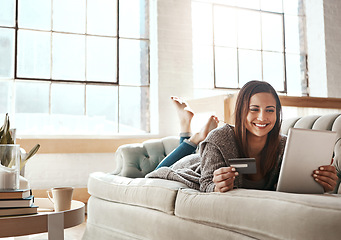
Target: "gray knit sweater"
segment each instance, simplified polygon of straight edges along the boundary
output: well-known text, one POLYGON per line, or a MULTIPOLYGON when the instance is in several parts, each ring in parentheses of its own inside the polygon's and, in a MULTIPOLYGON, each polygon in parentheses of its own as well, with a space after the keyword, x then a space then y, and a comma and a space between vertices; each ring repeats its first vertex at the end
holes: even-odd
MULTIPOLYGON (((182 182, 191 188, 206 192, 210 192, 214 191, 215 184, 213 182, 213 172, 217 169, 221 167, 229 166, 228 159, 240 157, 238 151, 233 128, 229 125, 223 125, 225 126, 213 130, 201 144, 199 150, 199 154, 193 154, 185 157, 178 161, 171 167, 162 167, 146 175, 147 178, 160 178, 182 182)), ((266 183, 264 189, 269 190, 275 190, 278 179, 279 173, 286 140, 286 136, 281 136, 280 149, 278 158, 274 168, 270 172, 267 176, 266 183)), ((244 188, 242 175, 241 175, 236 177, 234 185, 237 188, 244 188)))

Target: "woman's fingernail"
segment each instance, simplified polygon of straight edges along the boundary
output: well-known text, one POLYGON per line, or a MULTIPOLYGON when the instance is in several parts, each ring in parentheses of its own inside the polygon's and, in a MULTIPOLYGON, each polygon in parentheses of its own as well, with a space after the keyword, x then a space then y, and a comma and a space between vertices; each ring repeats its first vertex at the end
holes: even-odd
POLYGON ((319 174, 319 171, 315 171, 316 174, 319 174))
POLYGON ((240 174, 237 172, 235 172, 236 177, 238 175, 240 174))
POLYGON ((235 168, 230 169, 233 171, 236 171, 235 168))
POLYGON ((312 176, 317 177, 317 175, 315 174, 312 176))
POLYGON ((321 169, 323 172, 324 168, 325 167, 320 167, 320 171, 321 169))
POLYGON ((315 181, 319 181, 316 177, 315 180, 315 181))

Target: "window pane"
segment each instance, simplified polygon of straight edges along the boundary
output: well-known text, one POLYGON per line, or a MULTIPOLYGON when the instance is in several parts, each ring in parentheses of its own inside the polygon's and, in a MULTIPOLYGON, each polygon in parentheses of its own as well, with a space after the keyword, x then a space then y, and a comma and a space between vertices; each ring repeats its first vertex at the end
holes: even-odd
POLYGON ((18 30, 18 60, 17 75, 18 77, 33 78, 50 78, 51 64, 51 33, 47 32, 42 32, 26 30, 18 30))
POLYGON ((261 10, 275 12, 282 13, 283 11, 282 4, 282 0, 261 0, 261 10))
POLYGON ((135 86, 144 85, 149 85, 148 73, 149 69, 148 64, 149 64, 148 53, 149 53, 148 48, 148 42, 146 41, 125 39, 119 39, 119 59, 120 57, 119 66, 119 78, 120 84, 127 85, 137 85, 135 86))
POLYGON ((261 48, 261 38, 260 17, 260 13, 255 11, 245 10, 239 10, 238 13, 238 47, 240 48, 253 49, 260 50, 261 48))
POLYGON ((303 53, 305 52, 304 43, 304 27, 303 18, 294 16, 285 15, 285 30, 286 34, 285 38, 286 44, 286 51, 292 53, 298 53, 302 52, 303 53))
POLYGON ((260 1, 258 0, 236 0, 236 6, 248 8, 253 9, 260 9, 260 1))
POLYGON ((18 7, 18 24, 19 28, 41 29, 42 30, 51 30, 51 0, 19 0, 18 7))
POLYGON ((213 58, 213 48, 212 46, 208 46, 194 45, 193 50, 193 70, 194 84, 196 88, 214 88, 214 79, 213 58))
POLYGON ((263 50, 274 51, 283 52, 284 45, 283 40, 283 20, 282 15, 277 14, 263 13, 262 14, 262 34, 263 50))
POLYGON ((86 110, 87 114, 93 122, 93 128, 94 134, 99 134, 104 135, 113 134, 118 132, 118 88, 115 86, 103 86, 87 85, 86 90, 86 110))
POLYGON ((0 17, 0 26, 4 26, 13 27, 15 26, 15 0, 1 0, 0 17))
POLYGON ((306 66, 305 59, 304 55, 290 54, 286 54, 286 67, 287 87, 287 91, 289 95, 300 96, 302 96, 302 93, 306 93, 307 92, 305 80, 305 72, 306 66))
POLYGON ((241 87, 246 83, 251 80, 262 80, 262 76, 261 53, 260 51, 244 50, 240 50, 238 51, 239 59, 239 87, 241 87))
POLYGON ((16 81, 16 100, 15 105, 16 113, 49 113, 49 89, 50 83, 44 82, 38 82, 16 81))
POLYGON ((214 0, 214 3, 224 5, 233 6, 237 6, 238 1, 240 4, 241 0, 214 0))
POLYGON ((298 15, 303 15, 303 11, 304 7, 303 4, 303 0, 284 0, 283 3, 284 12, 287 14, 298 15))
POLYGON ((237 50, 233 48, 228 48, 216 47, 215 50, 215 70, 216 76, 215 74, 216 82, 216 87, 238 88, 238 82, 237 61, 237 50))
POLYGON ((284 91, 284 71, 283 54, 279 53, 267 52, 263 52, 263 80, 269 83, 278 91, 284 91))
POLYGON ((148 38, 149 32, 148 33, 149 20, 148 11, 149 7, 148 4, 148 0, 125 0, 119 2, 119 32, 121 37, 144 38, 148 38))
POLYGON ((85 9, 86 1, 82 0, 57 0, 59 1, 53 0, 53 30, 56 31, 68 32, 77 33, 85 33, 85 9))
POLYGON ((220 7, 216 6, 214 9, 214 37, 215 45, 222 46, 237 47, 237 20, 236 9, 232 8, 224 7, 220 7))
POLYGON ((122 87, 122 85, 119 89, 119 132, 138 134, 141 133, 146 133, 150 131, 149 120, 149 88, 145 87, 122 87))
POLYGON ((193 38, 196 44, 200 43, 201 44, 208 44, 212 45, 213 44, 213 40, 212 15, 212 6, 213 5, 204 3, 192 2, 192 32, 193 38))
POLYGON ((65 34, 53 33, 52 56, 53 65, 52 68, 52 78, 54 79, 85 80, 85 36, 69 34, 65 34))
MULTIPOLYGON (((13 92, 13 81, 3 80, 5 81, 0 81, 0 113, 12 113, 11 102, 12 104, 13 98, 12 94, 13 92)), ((4 119, 4 116, 0 118, 0 119, 4 119)))
POLYGON ((14 33, 15 35, 14 29, 10 29, 0 28, 0 78, 14 78, 14 33))
POLYGON ((92 37, 88 36, 87 39, 87 80, 93 81, 116 82, 117 61, 116 50, 117 42, 116 38, 100 37, 92 37))
POLYGON ((117 0, 87 0, 87 33, 90 34, 103 35, 112 36, 116 36, 117 26, 117 0))
POLYGON ((54 114, 78 115, 84 115, 84 93, 85 89, 84 85, 68 84, 54 84, 54 82, 51 86, 51 113, 54 114))

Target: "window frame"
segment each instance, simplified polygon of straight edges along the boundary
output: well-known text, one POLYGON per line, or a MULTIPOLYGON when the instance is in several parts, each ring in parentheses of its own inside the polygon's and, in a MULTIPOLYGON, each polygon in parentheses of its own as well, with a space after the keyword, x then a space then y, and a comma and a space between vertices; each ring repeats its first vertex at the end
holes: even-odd
MULTIPOLYGON (((283 90, 277 90, 278 93, 283 94, 288 94, 287 54, 294 54, 305 60, 303 60, 304 68, 302 69, 304 72, 304 80, 301 79, 301 96, 309 96, 308 88, 309 82, 308 84, 307 54, 307 50, 305 40, 306 39, 305 32, 305 19, 306 17, 302 10, 304 5, 304 0, 301 0, 300 3, 301 4, 299 13, 296 15, 289 13, 285 13, 284 6, 281 12, 277 12, 266 10, 262 10, 260 5, 259 9, 250 8, 243 6, 239 6, 227 3, 222 3, 222 1, 216 0, 192 0, 192 2, 197 3, 210 4, 212 12, 211 15, 212 19, 209 21, 212 21, 212 35, 211 44, 206 44, 198 43, 194 42, 194 45, 198 45, 203 46, 212 47, 212 57, 213 89, 222 90, 230 90, 234 91, 239 89, 242 87, 241 84, 239 70, 240 62, 239 58, 240 50, 251 50, 259 52, 261 55, 261 70, 262 79, 259 80, 264 80, 264 64, 263 53, 266 52, 275 53, 279 53, 282 55, 283 63, 283 83, 281 83, 283 86, 283 90), (236 47, 227 46, 223 46, 216 44, 215 39, 215 7, 230 8, 237 10, 245 10, 252 11, 260 13, 260 25, 261 45, 260 49, 247 49, 239 46, 237 38, 236 47), (222 47, 236 50, 237 58, 236 62, 237 66, 237 81, 238 87, 225 87, 217 86, 216 65, 216 48, 222 47), (262 13, 273 14, 281 16, 283 27, 282 41, 283 43, 283 50, 282 52, 270 50, 263 50, 262 27, 262 13), (287 51, 286 46, 286 35, 285 20, 287 15, 290 16, 294 16, 298 17, 300 22, 301 22, 303 29, 299 31, 303 31, 303 49, 301 45, 299 52, 295 52, 287 51), (303 22, 300 20, 303 19, 303 22)), ((236 30, 238 33, 238 24, 236 21, 236 30)), ((302 39, 300 43, 302 45, 302 39)), ((199 87, 200 89, 203 87, 199 87)))
MULTIPOLYGON (((14 86, 17 80, 22 81, 48 83, 49 85, 49 92, 48 115, 51 115, 51 87, 53 83, 64 84, 80 85, 84 86, 84 99, 87 99, 87 93, 86 86, 92 85, 97 86, 112 86, 117 87, 117 112, 116 120, 117 118, 117 128, 113 134, 115 135, 130 134, 120 130, 121 121, 120 114, 121 99, 119 92, 120 87, 129 87, 138 88, 141 92, 150 91, 150 27, 149 23, 150 19, 150 4, 149 0, 145 0, 143 1, 145 12, 146 21, 144 27, 147 32, 147 36, 134 37, 120 36, 120 0, 116 0, 116 28, 115 33, 111 36, 88 33, 86 26, 84 32, 85 33, 66 32, 53 30, 53 26, 48 30, 35 29, 31 28, 19 27, 19 0, 13 0, 15 11, 14 15, 15 19, 14 26, 0 26, 1 28, 14 29, 14 51, 13 76, 1 80, 12 82, 14 86), (49 33, 51 37, 49 41, 51 45, 50 53, 51 65, 52 63, 52 50, 53 34, 68 34, 84 36, 85 44, 84 53, 85 51, 85 72, 88 70, 86 69, 87 63, 87 37, 107 37, 116 40, 116 63, 116 77, 110 81, 101 81, 87 80, 87 76, 85 75, 84 80, 72 79, 61 79, 53 78, 52 73, 52 67, 50 70, 50 78, 30 77, 26 77, 18 76, 18 64, 19 59, 18 54, 19 54, 18 50, 19 46, 18 37, 20 30, 28 30, 34 32, 44 32, 49 33), (132 40, 145 43, 147 49, 145 49, 147 61, 146 66, 147 71, 145 80, 141 81, 141 75, 139 82, 131 84, 131 83, 124 84, 120 83, 120 44, 121 40, 132 40)), ((88 17, 87 6, 88 8, 88 0, 85 3, 85 25, 88 17)), ((87 106, 85 101, 84 103, 84 112, 81 116, 87 116, 87 106)), ((14 98, 11 102, 13 112, 15 116, 17 113, 14 107, 14 98)), ((149 118, 144 121, 150 124, 150 114, 144 118, 149 118)), ((150 126, 147 126, 147 130, 146 134, 150 134, 150 126)), ((43 137, 50 137, 56 136, 53 134, 48 134, 43 137)), ((84 133, 84 137, 94 136, 87 133, 84 133)), ((53 10, 53 0, 51 0, 51 13, 53 10)), ((52 22, 53 17, 52 14, 50 17, 52 22)), ((107 136, 97 135, 103 137, 107 136)))

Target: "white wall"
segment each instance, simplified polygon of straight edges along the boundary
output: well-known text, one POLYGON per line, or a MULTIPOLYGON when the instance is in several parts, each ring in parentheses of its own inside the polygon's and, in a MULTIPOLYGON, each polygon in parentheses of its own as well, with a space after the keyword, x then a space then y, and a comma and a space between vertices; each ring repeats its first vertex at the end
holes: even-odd
POLYGON ((341 17, 340 13, 341 9, 341 1, 337 0, 306 0, 306 15, 308 62, 308 68, 310 92, 310 96, 319 97, 341 97, 341 26, 341 17))
POLYGON ((325 0, 324 3, 325 38, 326 52, 327 72, 328 90, 328 97, 336 97, 341 98, 341 13, 341 0, 325 0))
POLYGON ((324 28, 323 11, 323 0, 306 0, 306 33, 307 41, 308 67, 308 71, 310 94, 311 96, 320 97, 325 97, 328 95, 326 81, 327 83, 326 60, 326 56, 324 28))
POLYGON ((93 172, 111 172, 115 170, 114 153, 67 153, 65 154, 37 154, 29 160, 25 166, 25 172, 24 176, 28 181, 32 189, 48 189, 57 186, 72 186, 78 188, 86 188, 89 174, 93 172))
POLYGON ((157 53, 158 59, 158 100, 160 136, 177 135, 179 131, 178 125, 178 121, 175 109, 170 100, 170 96, 179 96, 187 98, 192 98, 193 90, 192 52, 191 8, 191 0, 157 0, 157 18, 153 20, 157 20, 157 39, 158 49, 157 53))

